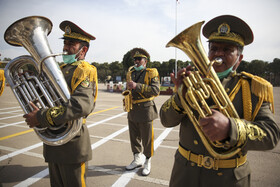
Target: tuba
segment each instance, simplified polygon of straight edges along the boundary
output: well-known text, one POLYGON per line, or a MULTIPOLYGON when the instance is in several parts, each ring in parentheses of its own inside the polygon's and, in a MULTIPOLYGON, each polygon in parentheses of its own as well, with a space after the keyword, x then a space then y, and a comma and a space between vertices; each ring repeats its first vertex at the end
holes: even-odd
POLYGON ((183 107, 186 113, 194 126, 204 145, 208 152, 216 159, 227 159, 237 154, 242 149, 239 147, 229 148, 226 150, 224 145, 218 141, 213 142, 205 135, 200 126, 198 120, 199 120, 195 115, 194 111, 199 114, 199 117, 205 117, 212 114, 211 108, 215 108, 228 117, 239 118, 238 114, 235 109, 231 101, 223 87, 213 67, 212 68, 213 63, 219 63, 219 60, 215 60, 210 62, 201 43, 200 34, 201 27, 204 21, 195 24, 183 31, 172 39, 165 47, 175 47, 180 49, 187 54, 193 63, 197 70, 188 76, 187 77, 183 75, 183 82, 177 90, 183 107), (209 97, 213 99, 215 105, 210 108, 206 102, 209 97), (183 92, 184 89, 187 93, 183 92))
MULTIPOLYGON (((123 108, 125 112, 130 112, 130 109, 131 111, 133 107, 132 106, 132 95, 131 90, 128 89, 122 92, 123 97, 124 95, 123 104, 123 108)), ((128 75, 127 76, 127 82, 129 82, 133 79, 131 79, 131 74, 130 74, 128 75)), ((129 72, 136 66, 131 66, 128 68, 128 72, 129 72)))
MULTIPOLYGON (((33 109, 30 104, 32 101, 39 109, 45 109, 66 103, 70 98, 70 93, 66 82, 58 64, 55 59, 55 56, 62 54, 53 54, 49 46, 47 35, 51 32, 52 26, 52 22, 47 18, 39 16, 29 16, 21 19, 9 26, 4 35, 4 38, 7 43, 14 46, 22 46, 33 56, 23 55, 25 56, 20 56, 10 61, 5 68, 5 76, 14 94, 25 114, 30 113, 33 109)), ((82 125, 82 118, 80 118, 78 125, 74 125, 71 121, 64 125, 46 128, 39 128, 35 127, 34 130, 40 139, 47 145, 56 146, 64 144, 71 140, 79 131, 82 125)))

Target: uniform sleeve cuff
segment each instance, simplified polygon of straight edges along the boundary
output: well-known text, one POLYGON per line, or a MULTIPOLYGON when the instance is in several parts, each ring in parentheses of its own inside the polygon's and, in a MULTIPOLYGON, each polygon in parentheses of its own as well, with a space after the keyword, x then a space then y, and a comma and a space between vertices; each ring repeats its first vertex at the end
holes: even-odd
POLYGON ((47 113, 47 109, 43 110, 39 110, 37 113, 37 119, 40 125, 38 127, 44 128, 42 127, 49 127, 50 125, 47 120, 46 113, 47 113))

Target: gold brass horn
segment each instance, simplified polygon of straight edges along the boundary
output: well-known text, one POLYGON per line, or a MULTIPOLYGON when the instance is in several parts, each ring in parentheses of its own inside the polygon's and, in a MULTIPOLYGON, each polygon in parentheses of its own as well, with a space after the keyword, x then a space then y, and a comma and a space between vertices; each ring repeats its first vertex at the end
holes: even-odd
POLYGON ((185 30, 173 38, 165 47, 170 47, 170 46, 178 48, 185 52, 194 64, 198 71, 193 72, 191 75, 183 78, 183 83, 178 89, 178 94, 182 103, 183 108, 194 126, 208 152, 216 159, 226 159, 230 158, 238 153, 241 149, 240 147, 236 147, 225 151, 223 143, 218 142, 212 142, 204 133, 201 128, 193 110, 199 113, 199 117, 205 117, 211 115, 212 112, 205 99, 212 98, 216 105, 213 107, 216 108, 226 116, 228 117, 239 118, 238 114, 235 109, 232 103, 224 89, 216 73, 212 66, 215 61, 210 62, 201 43, 200 34, 201 27, 204 21, 195 24, 185 30), (183 96, 183 90, 186 90, 186 94, 183 96))
MULTIPOLYGON (((132 111, 132 95, 131 90, 128 89, 122 92, 123 97, 124 95, 123 104, 123 108, 125 112, 130 112, 131 109, 132 111)), ((130 82, 132 80, 131 77, 131 73, 130 71, 136 66, 130 66, 128 69, 127 79, 126 77, 127 82, 130 82)))
POLYGON ((0 96, 1 96, 4 90, 5 86, 5 81, 4 70, 1 70, 0 68, 0 96))
MULTIPOLYGON (((22 108, 25 114, 29 113, 34 109, 30 106, 30 102, 33 102, 38 108, 42 108, 44 109, 60 105, 67 102, 70 98, 70 93, 65 79, 54 57, 58 55, 52 54, 52 53, 48 43, 47 36, 51 31, 52 27, 52 24, 50 20, 44 17, 38 16, 31 16, 20 19, 9 26, 4 35, 4 38, 7 43, 14 46, 22 46, 33 56, 26 55, 15 58, 8 63, 5 68, 5 76, 14 94, 22 108)), ((66 124, 63 124, 57 127, 41 128, 34 128, 34 130, 40 139, 46 144, 54 146, 65 144, 78 134, 82 125, 82 118, 80 118, 77 126, 71 121, 66 124)))

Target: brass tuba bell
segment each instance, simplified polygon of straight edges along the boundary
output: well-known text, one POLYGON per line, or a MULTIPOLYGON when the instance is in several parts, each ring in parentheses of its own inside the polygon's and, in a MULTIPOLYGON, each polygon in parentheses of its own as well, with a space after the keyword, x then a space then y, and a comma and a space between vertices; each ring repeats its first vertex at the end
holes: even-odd
MULTIPOLYGON (((44 17, 38 16, 31 16, 20 19, 9 26, 4 35, 4 38, 7 43, 14 46, 22 46, 33 56, 28 56, 26 55, 15 58, 8 63, 5 68, 5 76, 13 92, 25 114, 29 113, 33 110, 29 103, 32 102, 39 108, 47 108, 57 106, 67 102, 70 98, 70 93, 68 89, 68 86, 61 71, 59 66, 54 57, 59 54, 53 54, 48 44, 47 35, 51 32, 52 24, 50 20, 44 17)), ((67 125, 62 125, 58 127, 42 128, 34 128, 34 130, 40 139, 46 144, 54 146, 65 144, 73 138, 79 131, 82 125, 82 117, 79 120, 79 125, 73 125, 73 122, 68 122, 67 125)))
POLYGON ((185 112, 188 116, 195 128, 208 152, 216 159, 227 159, 237 154, 241 149, 240 147, 236 147, 226 150, 223 144, 219 142, 212 142, 203 132, 193 111, 197 111, 200 117, 205 117, 211 115, 212 112, 205 99, 212 98, 215 103, 214 109, 215 107, 227 117, 239 118, 238 114, 223 87, 212 65, 215 61, 210 62, 201 43, 200 34, 201 27, 204 21, 195 24, 183 31, 172 39, 165 47, 177 47, 187 54, 192 61, 198 71, 193 72, 190 76, 183 78, 183 84, 178 89, 178 94, 185 112), (182 94, 184 89, 186 89, 186 95, 182 94), (215 151, 220 148, 222 148, 218 151, 215 151))

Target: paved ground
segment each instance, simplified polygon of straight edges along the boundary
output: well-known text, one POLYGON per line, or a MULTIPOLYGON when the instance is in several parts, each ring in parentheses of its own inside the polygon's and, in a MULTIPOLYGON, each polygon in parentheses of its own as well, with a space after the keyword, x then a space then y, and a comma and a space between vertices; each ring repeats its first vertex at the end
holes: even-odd
MULTIPOLYGON (((131 162, 132 158, 129 141, 126 114, 122 109, 122 96, 118 93, 110 93, 106 91, 104 85, 100 85, 99 93, 96 108, 93 114, 88 117, 87 123, 90 133, 93 152, 93 158, 89 163, 89 169, 87 181, 88 186, 130 186, 145 187, 168 186, 171 171, 174 159, 173 157, 178 145, 178 127, 171 129, 167 129, 162 126, 159 120, 155 120, 154 124, 155 132, 155 155, 152 160, 152 173, 147 177, 141 177, 141 169, 130 172, 125 172, 125 166, 131 162)), ((22 117, 22 111, 17 102, 9 87, 7 87, 0 99, 0 186, 50 186, 47 166, 42 156, 42 144, 33 131, 28 128, 22 117)), ((278 145, 274 150, 262 152, 253 151, 249 153, 249 159, 251 164, 252 174, 252 186, 266 187, 275 186, 280 186, 280 180, 279 176, 280 168, 280 146, 278 145)), ((274 92, 276 113, 275 118, 280 126, 280 88, 278 87, 274 92)), ((155 101, 159 109, 162 104, 169 96, 158 96, 155 101)))

